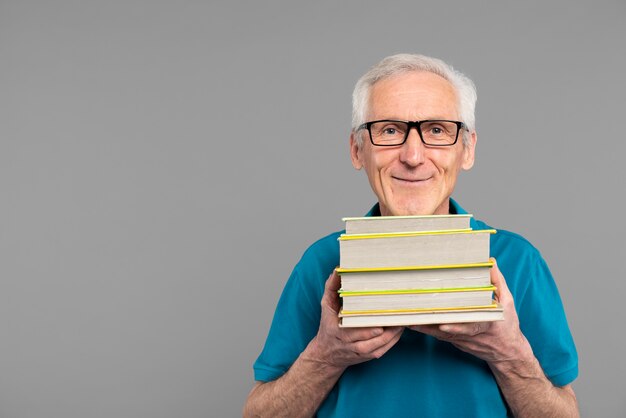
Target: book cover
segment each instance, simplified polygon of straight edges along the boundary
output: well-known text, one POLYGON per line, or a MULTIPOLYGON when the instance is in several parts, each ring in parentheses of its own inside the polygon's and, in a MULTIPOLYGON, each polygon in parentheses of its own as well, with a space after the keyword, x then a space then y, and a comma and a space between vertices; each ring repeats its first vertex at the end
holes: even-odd
POLYGON ((393 310, 447 308, 460 308, 470 306, 486 306, 491 304, 495 287, 492 285, 484 287, 474 288, 416 289, 367 291, 351 291, 339 290, 343 303, 343 311, 384 310, 393 310))
POLYGON ((459 215, 437 215, 415 216, 387 216, 365 217, 354 217, 342 218, 345 223, 346 234, 387 233, 401 231, 422 231, 470 229, 470 220, 473 216, 469 214, 463 214, 459 215))
POLYGON ((501 305, 494 302, 491 306, 459 309, 415 310, 376 312, 377 311, 348 313, 342 311, 340 314, 340 327, 399 326, 435 324, 482 322, 499 321, 504 319, 504 314, 501 305))
POLYGON ((368 268, 464 264, 487 262, 489 258, 489 237, 495 230, 457 230, 453 231, 436 231, 401 233, 346 235, 339 236, 340 250, 340 268, 368 268))
POLYGON ((466 264, 422 266, 387 267, 375 268, 355 268, 351 269, 337 268, 337 272, 341 277, 342 289, 351 291, 366 290, 426 289, 439 288, 479 287, 491 285, 490 272, 493 262, 489 262, 466 264))

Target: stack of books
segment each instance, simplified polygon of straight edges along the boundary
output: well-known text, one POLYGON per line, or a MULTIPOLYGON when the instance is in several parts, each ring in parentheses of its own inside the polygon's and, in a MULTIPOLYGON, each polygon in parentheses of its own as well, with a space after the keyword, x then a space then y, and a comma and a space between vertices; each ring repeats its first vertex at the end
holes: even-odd
POLYGON ((433 215, 419 216, 345 218, 346 232, 339 237, 340 249, 340 266, 337 270, 341 277, 341 287, 339 291, 343 304, 340 314, 341 326, 352 327, 434 324, 464 322, 494 321, 503 319, 503 310, 493 299, 494 288, 490 279, 490 268, 494 265, 489 259, 489 236, 496 230, 472 230, 470 226, 471 215, 433 215))

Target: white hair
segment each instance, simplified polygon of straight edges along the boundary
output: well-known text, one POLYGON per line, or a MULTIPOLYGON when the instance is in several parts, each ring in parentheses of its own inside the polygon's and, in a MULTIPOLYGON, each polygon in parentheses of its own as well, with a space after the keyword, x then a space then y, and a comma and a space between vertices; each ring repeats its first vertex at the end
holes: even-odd
MULTIPOLYGON (((475 131, 475 107, 477 98, 476 87, 470 79, 459 71, 454 70, 452 66, 439 59, 417 54, 397 54, 385 58, 374 66, 358 80, 353 91, 352 130, 356 131, 359 126, 364 123, 369 104, 369 98, 372 86, 379 81, 400 74, 413 71, 422 71, 434 73, 442 77, 451 83, 455 89, 458 99, 458 108, 461 120, 466 125, 468 132, 464 132, 463 138, 464 146, 469 143, 469 132, 475 131)), ((356 135, 357 145, 362 146, 362 135, 356 135)))

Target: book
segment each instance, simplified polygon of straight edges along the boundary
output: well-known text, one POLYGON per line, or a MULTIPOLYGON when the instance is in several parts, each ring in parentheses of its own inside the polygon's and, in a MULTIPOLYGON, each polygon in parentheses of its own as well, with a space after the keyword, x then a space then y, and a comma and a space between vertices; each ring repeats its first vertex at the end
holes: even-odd
POLYGON ((503 309, 500 304, 494 303, 489 307, 484 308, 454 309, 426 310, 421 310, 398 312, 366 312, 359 314, 354 314, 346 315, 340 312, 340 327, 361 327, 384 326, 400 326, 434 324, 457 323, 482 322, 500 321, 504 319, 503 309))
POLYGON ((376 291, 350 291, 340 290, 339 294, 343 299, 343 309, 344 314, 361 311, 408 310, 412 309, 455 308, 461 308, 471 306, 479 306, 484 307, 492 304, 493 292, 496 288, 492 285, 482 287, 427 289, 388 290, 376 291))
POLYGON ((426 266, 456 264, 464 264, 486 262, 489 258, 489 235, 496 232, 495 230, 448 230, 444 231, 404 232, 373 234, 358 234, 354 235, 342 234, 339 238, 341 268, 369 268, 415 266, 426 266))
POLYGON ((457 230, 470 229, 470 220, 473 215, 468 214, 464 215, 437 215, 415 216, 387 216, 365 217, 352 217, 344 218, 346 234, 388 233, 402 231, 409 232, 447 230, 457 230))
POLYGON ((378 268, 360 268, 354 269, 338 268, 337 272, 341 277, 342 289, 351 291, 378 290, 422 289, 445 288, 474 287, 482 287, 491 285, 490 274, 490 269, 493 265, 492 261, 482 263, 451 265, 390 267, 378 268))
POLYGON ((433 215, 427 216, 345 218, 346 232, 339 237, 340 253, 340 266, 337 270, 342 284, 339 294, 342 300, 342 309, 339 314, 341 327, 405 325, 503 320, 503 309, 492 300, 495 288, 490 280, 489 239, 494 230, 472 230, 470 226, 471 215, 433 215))

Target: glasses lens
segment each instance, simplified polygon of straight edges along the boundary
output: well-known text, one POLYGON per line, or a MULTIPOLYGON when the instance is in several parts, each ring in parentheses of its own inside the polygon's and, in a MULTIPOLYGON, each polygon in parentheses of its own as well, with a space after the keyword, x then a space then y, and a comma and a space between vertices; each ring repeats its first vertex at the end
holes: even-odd
POLYGON ((422 138, 425 143, 431 145, 450 145, 456 142, 458 131, 458 126, 456 123, 447 121, 429 121, 421 123, 422 138))
POLYGON ((407 129, 407 124, 402 122, 393 121, 374 122, 370 127, 372 141, 377 145, 397 145, 403 143, 407 129))

